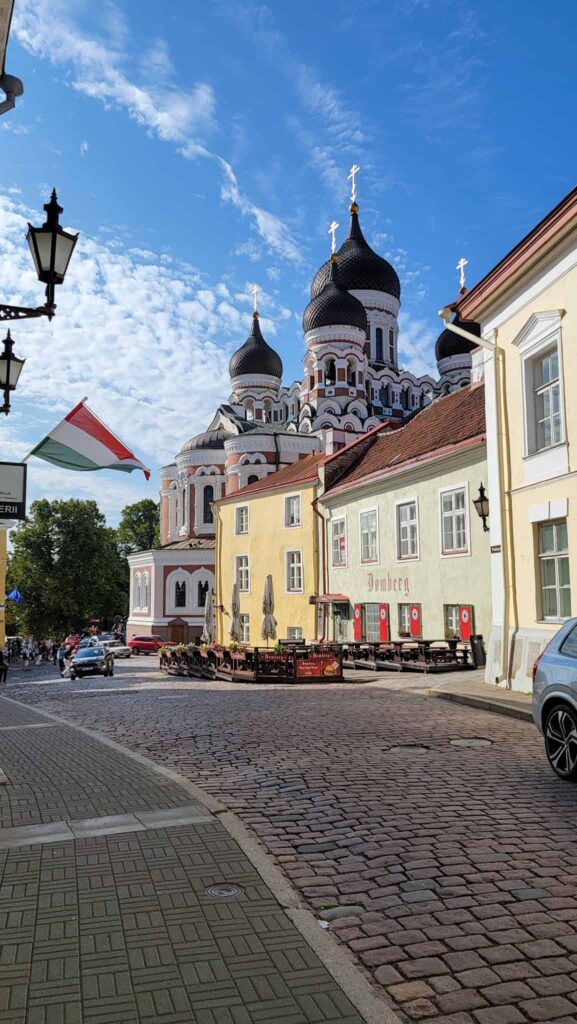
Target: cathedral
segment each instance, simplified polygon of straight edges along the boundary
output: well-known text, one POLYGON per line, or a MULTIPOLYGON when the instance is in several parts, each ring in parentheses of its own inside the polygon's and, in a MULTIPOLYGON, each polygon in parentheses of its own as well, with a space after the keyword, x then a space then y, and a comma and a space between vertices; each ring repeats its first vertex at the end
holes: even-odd
MULTIPOLYGON (((332 254, 316 273, 302 321, 305 346, 303 379, 284 387, 282 359, 264 339, 260 326, 255 289, 250 335, 229 361, 230 393, 228 403, 220 405, 207 429, 185 443, 171 464, 160 470, 161 548, 129 555, 131 585, 127 636, 154 634, 177 643, 201 636, 207 592, 214 589, 215 539, 212 502, 284 467, 309 454, 334 451, 381 423, 396 426, 439 396, 470 383, 472 344, 446 329, 438 338, 435 351, 439 377, 417 376, 398 365, 398 320, 401 286, 395 268, 369 246, 361 230, 354 179, 348 235, 339 249, 335 252, 335 223, 331 224, 332 254)), ((478 334, 477 324, 461 325, 478 334)))

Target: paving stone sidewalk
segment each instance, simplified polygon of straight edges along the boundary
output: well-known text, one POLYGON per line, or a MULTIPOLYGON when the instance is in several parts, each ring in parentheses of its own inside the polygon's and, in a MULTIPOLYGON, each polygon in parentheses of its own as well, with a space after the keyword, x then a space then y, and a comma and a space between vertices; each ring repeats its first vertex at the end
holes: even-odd
POLYGON ((0 787, 0 1014, 1 1024, 177 1024, 322 1024, 362 1024, 362 1019, 280 906, 224 825, 175 782, 77 730, 0 697, 0 763, 9 781, 0 787), (211 886, 226 886, 212 895, 211 886))

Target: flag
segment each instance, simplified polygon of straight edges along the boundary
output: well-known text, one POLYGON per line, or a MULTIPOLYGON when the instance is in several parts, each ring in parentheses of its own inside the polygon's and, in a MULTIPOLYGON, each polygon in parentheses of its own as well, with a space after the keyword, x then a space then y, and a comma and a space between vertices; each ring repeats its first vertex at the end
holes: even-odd
POLYGON ((92 471, 102 469, 113 469, 131 473, 134 469, 141 469, 148 481, 150 472, 121 441, 92 413, 83 400, 34 448, 30 454, 64 468, 79 471, 92 471))
POLYGON ((6 600, 11 600, 18 604, 23 601, 23 596, 17 588, 13 588, 6 596, 6 600))

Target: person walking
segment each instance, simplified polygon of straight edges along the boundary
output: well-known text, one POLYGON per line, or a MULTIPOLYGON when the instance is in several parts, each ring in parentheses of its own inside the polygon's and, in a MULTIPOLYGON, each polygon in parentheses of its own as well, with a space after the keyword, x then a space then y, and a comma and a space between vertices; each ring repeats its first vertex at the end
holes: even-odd
POLYGON ((6 684, 7 680, 8 668, 8 662, 5 650, 0 650, 0 684, 6 684))
POLYGON ((60 673, 62 677, 66 667, 66 648, 63 641, 61 642, 57 650, 57 657, 60 673))

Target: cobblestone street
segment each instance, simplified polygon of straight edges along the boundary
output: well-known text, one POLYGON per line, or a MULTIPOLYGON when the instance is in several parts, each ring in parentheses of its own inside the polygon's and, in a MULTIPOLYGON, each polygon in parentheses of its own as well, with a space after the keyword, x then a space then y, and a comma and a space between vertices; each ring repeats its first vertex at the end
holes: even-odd
POLYGON ((382 687, 255 687, 162 678, 151 659, 133 659, 110 681, 9 683, 7 695, 98 731, 189 778, 233 810, 275 859, 315 913, 326 917, 333 932, 406 1020, 433 1020, 439 1024, 521 1024, 525 1021, 577 1021, 577 788, 556 779, 547 766, 540 736, 530 723, 382 687))

